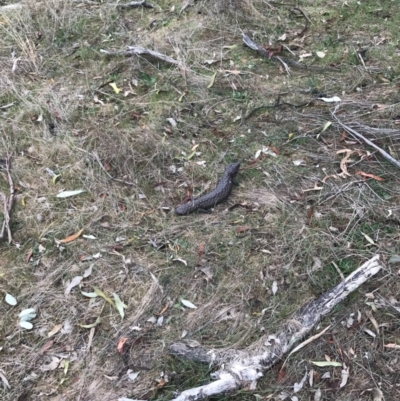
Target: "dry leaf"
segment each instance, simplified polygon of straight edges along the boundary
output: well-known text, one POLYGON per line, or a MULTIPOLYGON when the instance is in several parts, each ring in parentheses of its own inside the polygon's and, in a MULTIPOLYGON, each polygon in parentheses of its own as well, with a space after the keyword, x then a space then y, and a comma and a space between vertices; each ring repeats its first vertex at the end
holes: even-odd
POLYGON ((65 290, 65 295, 68 296, 73 288, 81 283, 81 282, 83 278, 82 276, 77 276, 72 279, 72 280, 65 290))
POLYGON ((33 324, 27 321, 20 321, 19 324, 19 326, 25 329, 30 330, 33 328, 33 324))
POLYGON ((60 362, 60 358, 54 357, 53 355, 52 360, 49 364, 45 365, 44 365, 40 368, 43 372, 47 371, 51 371, 56 369, 58 366, 60 362))
POLYGON ((115 293, 113 293, 113 295, 115 303, 115 307, 116 309, 119 313, 122 319, 124 318, 124 308, 127 308, 127 305, 122 302, 119 296, 115 293))
POLYGON ((82 234, 83 230, 83 228, 76 233, 67 237, 68 238, 63 239, 58 242, 62 243, 68 243, 73 241, 79 237, 82 234))
POLYGON ((10 294, 7 293, 5 297, 5 302, 10 305, 13 306, 17 305, 17 301, 15 297, 14 297, 10 294))
POLYGON ((382 401, 384 399, 382 391, 378 388, 374 388, 372 391, 372 393, 373 401, 382 401))
POLYGON ((207 87, 209 90, 214 84, 217 73, 216 71, 211 78, 211 80, 208 86, 207 87))
POLYGON ((187 262, 183 259, 179 258, 174 258, 173 261, 177 261, 182 263, 186 266, 187 266, 187 262))
POLYGON ((115 303, 100 290, 99 288, 95 287, 94 286, 94 290, 97 295, 101 297, 105 300, 111 305, 115 308, 116 308, 115 303))
POLYGON ((293 392, 295 393, 301 390, 303 387, 306 381, 308 373, 306 372, 302 379, 299 383, 295 383, 294 385, 293 392))
POLYGON ((297 166, 305 165, 305 164, 304 160, 294 160, 293 163, 296 167, 297 166))
POLYGON ((198 246, 198 251, 197 253, 199 258, 201 258, 203 256, 205 249, 205 244, 203 243, 198 246))
POLYGON ((319 99, 325 102, 340 102, 341 100, 338 96, 334 96, 330 98, 327 98, 323 97, 319 98, 319 99))
POLYGON ((286 374, 286 370, 287 369, 283 368, 279 371, 278 375, 277 380, 278 383, 282 381, 283 381, 284 377, 285 379, 286 374))
POLYGON ((63 327, 61 331, 62 334, 69 334, 71 333, 73 328, 69 319, 66 319, 64 322, 63 327))
POLYGON ((276 281, 274 281, 272 285, 272 292, 274 296, 276 294, 278 290, 278 286, 276 281))
POLYGON ((345 364, 341 372, 341 382, 339 386, 339 388, 340 388, 344 387, 347 383, 349 375, 349 366, 348 368, 345 364))
POLYGON ((236 233, 240 233, 245 232, 251 229, 251 226, 239 226, 241 227, 237 227, 235 230, 236 233))
POLYGON ((385 344, 384 347, 394 349, 400 349, 400 345, 393 343, 388 343, 390 344, 385 344))
POLYGON ((181 299, 181 303, 188 308, 193 309, 197 309, 197 307, 189 301, 184 299, 181 299))
POLYGON ((133 381, 138 377, 139 373, 140 372, 133 372, 130 368, 127 372, 127 375, 130 381, 133 381))
POLYGON ((48 333, 48 337, 50 337, 54 335, 60 331, 62 327, 62 324, 57 324, 59 325, 55 325, 52 330, 48 333))
POLYGON ((86 325, 81 325, 81 324, 79 325, 80 327, 89 329, 90 327, 90 329, 97 326, 97 325, 101 323, 101 319, 99 316, 94 323, 86 325))
POLYGON ((311 361, 311 363, 317 366, 322 367, 332 366, 333 367, 341 367, 342 365, 342 363, 333 361, 311 361))
POLYGON ((55 341, 51 340, 47 342, 41 347, 41 348, 38 353, 41 354, 42 354, 51 348, 54 343, 54 342, 55 341))
POLYGON ((122 355, 124 351, 124 347, 126 343, 129 339, 128 337, 124 337, 120 338, 120 339, 118 343, 117 348, 118 353, 122 355))
POLYGON ((356 174, 365 177, 374 179, 378 181, 384 181, 384 179, 371 173, 366 173, 362 171, 357 171, 356 174))
POLYGON ((10 389, 11 388, 7 379, 2 370, 0 370, 0 378, 3 383, 3 384, 6 389, 10 389))
POLYGON ((375 243, 371 237, 370 237, 366 234, 362 232, 361 232, 365 238, 371 245, 375 245, 375 243))
POLYGON ((121 89, 117 87, 116 83, 112 82, 114 83, 109 83, 109 84, 117 95, 119 93, 121 92, 121 89))
POLYGON ((169 304, 167 303, 164 307, 159 314, 159 315, 163 315, 168 309, 169 308, 169 304))
POLYGON ((351 154, 355 152, 352 151, 347 149, 336 152, 338 153, 336 154, 343 153, 345 150, 346 154, 343 159, 342 159, 340 163, 340 167, 343 173, 346 175, 350 176, 350 175, 347 170, 347 166, 346 164, 348 161, 351 154))
POLYGON ((85 190, 72 190, 68 191, 63 191, 57 194, 56 197, 59 198, 65 198, 77 195, 81 193, 85 192, 85 190))
POLYGON ((83 274, 83 278, 85 278, 89 277, 92 273, 92 271, 94 264, 92 264, 89 266, 90 267, 86 269, 83 274))
POLYGON ((157 387, 160 388, 164 387, 167 382, 163 379, 162 379, 158 380, 158 382, 157 387))
POLYGON ((36 311, 34 308, 30 308, 28 309, 22 310, 19 315, 20 321, 22 322, 26 322, 31 320, 35 318, 36 316, 36 311))
POLYGON ((29 263, 30 260, 33 254, 33 249, 30 249, 27 255, 25 260, 27 264, 28 263, 29 263))

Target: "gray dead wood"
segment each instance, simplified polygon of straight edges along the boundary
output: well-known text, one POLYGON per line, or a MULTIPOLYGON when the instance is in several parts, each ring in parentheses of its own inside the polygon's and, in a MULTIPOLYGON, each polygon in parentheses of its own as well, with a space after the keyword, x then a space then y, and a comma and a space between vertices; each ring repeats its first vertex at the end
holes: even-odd
POLYGON ((154 8, 154 5, 145 1, 133 1, 131 2, 122 4, 118 4, 117 7, 118 8, 136 8, 140 7, 149 8, 154 8))
POLYGON ((356 131, 343 123, 338 119, 334 113, 331 113, 333 117, 340 126, 347 132, 358 139, 360 139, 376 150, 387 160, 398 168, 400 168, 400 161, 396 160, 392 156, 365 137, 361 134, 356 131))
POLYGON ((120 51, 110 51, 101 49, 100 52, 110 56, 123 56, 128 57, 136 55, 137 56, 142 56, 154 59, 165 62, 171 64, 177 65, 179 63, 175 59, 155 51, 138 46, 127 46, 126 50, 120 51))
POLYGON ((11 211, 14 201, 15 191, 13 182, 10 171, 11 167, 11 158, 12 157, 8 156, 5 161, 5 167, 7 175, 9 186, 10 195, 7 196, 0 192, 0 196, 3 201, 3 209, 4 219, 0 233, 0 239, 4 238, 5 231, 7 231, 8 238, 8 242, 11 243, 12 241, 12 235, 10 227, 10 215, 11 211))
POLYGON ((269 369, 285 355, 295 344, 312 330, 322 317, 331 312, 334 307, 365 282, 380 271, 381 267, 378 254, 365 263, 334 288, 300 308, 291 319, 287 321, 275 335, 266 335, 246 349, 237 351, 231 350, 206 350, 202 348, 194 349, 182 343, 174 344, 169 348, 174 355, 202 362, 218 364, 223 367, 211 375, 214 381, 206 385, 186 390, 171 401, 194 401, 215 395, 233 391, 248 385, 254 390, 257 380, 263 376, 263 372, 269 369))

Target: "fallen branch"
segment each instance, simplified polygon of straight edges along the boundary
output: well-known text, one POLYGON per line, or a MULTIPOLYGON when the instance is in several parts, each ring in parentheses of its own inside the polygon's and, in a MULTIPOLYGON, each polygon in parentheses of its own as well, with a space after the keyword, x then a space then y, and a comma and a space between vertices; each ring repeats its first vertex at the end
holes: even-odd
POLYGON ((240 351, 212 350, 208 351, 202 348, 193 349, 181 343, 173 344, 169 349, 174 355, 202 362, 218 364, 223 366, 216 372, 212 374, 213 382, 199 387, 185 390, 172 401, 194 401, 215 395, 236 390, 247 385, 253 390, 258 379, 263 376, 263 372, 270 368, 284 356, 294 345, 298 341, 311 331, 317 323, 335 307, 341 301, 370 278, 379 272, 382 267, 379 261, 379 255, 376 255, 361 266, 338 285, 315 300, 304 305, 288 322, 283 325, 278 333, 274 335, 266 335, 246 349, 240 351))
POLYGON ((5 231, 7 230, 8 238, 8 242, 11 243, 12 241, 12 235, 10 227, 10 214, 14 201, 14 192, 15 194, 14 186, 10 171, 11 167, 11 158, 9 155, 5 161, 5 165, 9 186, 10 195, 8 197, 2 193, 0 193, 1 199, 2 197, 4 207, 3 208, 4 219, 0 233, 0 239, 4 238, 5 231))
POLYGON ((101 49, 100 52, 110 56, 123 56, 128 57, 136 55, 137 56, 146 56, 152 58, 172 64, 176 65, 179 63, 175 59, 155 51, 138 46, 127 46, 126 50, 122 51, 114 51, 116 52, 101 49))
POLYGON ((398 168, 400 169, 400 161, 396 160, 392 156, 368 139, 364 137, 364 136, 340 121, 333 112, 331 112, 332 116, 341 127, 350 134, 358 139, 360 139, 376 150, 387 160, 398 168))
POLYGON ((301 70, 306 70, 318 72, 335 71, 339 71, 339 69, 329 67, 325 67, 309 66, 307 65, 288 58, 274 55, 272 51, 269 52, 261 46, 256 43, 246 34, 242 33, 242 39, 244 44, 253 50, 257 51, 259 54, 272 60, 278 61, 282 63, 287 73, 289 74, 289 70, 288 65, 301 70))
POLYGON ((149 8, 154 8, 154 5, 146 2, 147 1, 144 0, 140 1, 133 1, 129 3, 122 4, 118 4, 117 7, 118 8, 136 8, 140 7, 149 8))
POLYGON ((3 110, 11 107, 16 103, 12 102, 14 103, 5 104, 7 105, 0 106, 0 109, 4 109, 3 110))

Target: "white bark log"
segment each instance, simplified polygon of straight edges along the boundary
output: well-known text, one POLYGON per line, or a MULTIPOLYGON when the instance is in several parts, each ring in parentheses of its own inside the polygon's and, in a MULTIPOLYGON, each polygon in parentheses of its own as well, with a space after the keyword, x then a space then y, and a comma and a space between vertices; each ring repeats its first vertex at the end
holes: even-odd
POLYGON ((173 58, 150 49, 144 48, 140 46, 127 46, 125 51, 111 51, 100 49, 100 52, 110 56, 123 56, 128 57, 136 55, 137 56, 141 56, 165 62, 170 64, 177 65, 178 61, 173 58))
POLYGON ((206 385, 186 390, 171 401, 195 401, 211 396, 231 391, 250 384, 250 388, 255 388, 256 381, 263 376, 263 372, 271 367, 287 353, 292 348, 294 344, 312 330, 322 317, 326 315, 341 301, 370 278, 379 272, 382 267, 379 261, 379 255, 376 255, 361 266, 338 285, 315 300, 304 305, 288 322, 284 324, 276 335, 265 335, 258 341, 243 351, 227 351, 221 350, 207 351, 203 349, 191 349, 184 344, 179 343, 171 345, 171 353, 201 362, 216 363, 223 366, 211 376, 217 380, 206 385))

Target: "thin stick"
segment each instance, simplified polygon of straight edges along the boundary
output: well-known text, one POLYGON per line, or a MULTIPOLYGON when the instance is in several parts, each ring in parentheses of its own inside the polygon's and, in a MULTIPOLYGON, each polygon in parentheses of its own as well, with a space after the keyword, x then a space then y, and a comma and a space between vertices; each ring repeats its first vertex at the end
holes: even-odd
POLYGON ((368 139, 364 137, 364 136, 348 126, 342 123, 336 116, 332 111, 331 113, 333 117, 339 125, 349 133, 357 138, 362 140, 370 146, 374 148, 376 150, 387 160, 398 168, 400 169, 400 162, 392 157, 392 156, 368 139))
POLYGON ((8 197, 1 193, 0 195, 2 196, 4 204, 4 219, 0 233, 0 240, 4 237, 5 230, 7 230, 8 238, 8 242, 11 243, 12 241, 12 235, 10 227, 10 214, 14 201, 14 197, 15 191, 13 182, 10 171, 11 167, 11 156, 8 156, 6 160, 6 169, 8 180, 10 190, 10 194, 8 197))

